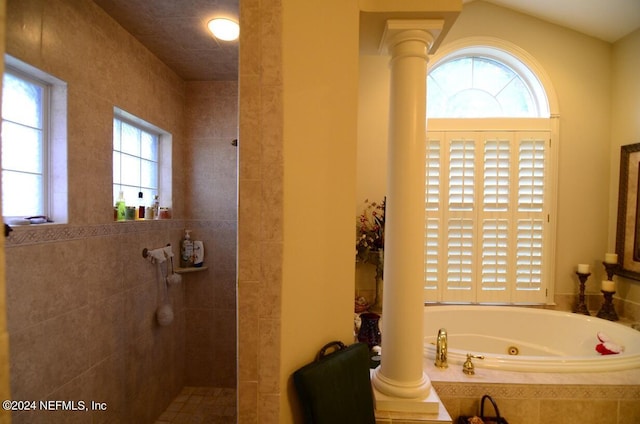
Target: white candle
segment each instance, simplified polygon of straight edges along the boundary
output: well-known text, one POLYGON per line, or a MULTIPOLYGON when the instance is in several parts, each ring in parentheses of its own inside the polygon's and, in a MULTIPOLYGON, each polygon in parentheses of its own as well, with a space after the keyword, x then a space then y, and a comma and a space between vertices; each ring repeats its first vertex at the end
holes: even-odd
POLYGON ((602 280, 601 287, 602 291, 611 292, 615 292, 615 285, 614 281, 608 280, 602 280))
POLYGON ((614 253, 606 253, 605 256, 605 263, 612 264, 617 264, 618 260, 618 255, 614 253))
POLYGON ((577 267, 577 272, 581 274, 589 274, 589 264, 578 264, 577 267))

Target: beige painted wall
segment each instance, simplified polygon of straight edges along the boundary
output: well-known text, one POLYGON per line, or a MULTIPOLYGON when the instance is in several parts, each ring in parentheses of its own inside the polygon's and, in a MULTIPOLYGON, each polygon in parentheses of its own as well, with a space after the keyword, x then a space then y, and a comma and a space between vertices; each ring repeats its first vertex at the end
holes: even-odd
POLYGON ((360 214, 365 206, 363 201, 381 201, 386 193, 386 183, 388 120, 388 108, 390 84, 389 57, 380 55, 361 55, 359 65, 359 94, 358 117, 357 160, 357 179, 356 210, 354 216, 354 226, 356 217, 360 214))
MULTIPOLYGON (((610 162, 606 159, 610 156, 611 45, 573 31, 503 8, 480 1, 465 4, 457 21, 443 42, 442 48, 453 41, 474 36, 500 38, 518 46, 534 57, 550 78, 558 98, 560 119, 557 255, 555 279, 556 294, 571 294, 577 292, 576 263, 590 263, 595 271, 587 285, 587 292, 596 292, 600 287, 593 281, 600 281, 604 273, 601 263, 605 252, 614 248, 608 244, 609 194, 610 162)), ((356 213, 360 213, 362 201, 367 198, 379 199, 384 195, 387 115, 384 98, 388 95, 388 72, 385 59, 377 57, 360 57, 360 110, 358 128, 358 182, 356 213)))
POLYGON ((312 360, 320 347, 332 339, 352 343, 354 252, 353 205, 355 201, 355 178, 358 33, 358 2, 277 0, 267 4, 259 0, 243 0, 240 4, 241 25, 245 28, 241 34, 239 89, 240 95, 240 142, 238 236, 238 423, 287 423, 299 421, 299 408, 291 380, 292 371, 312 360))
POLYGON ((283 96, 284 128, 284 250, 282 295, 281 374, 282 387, 289 388, 281 397, 281 422, 291 422, 292 390, 290 376, 295 369, 311 361, 321 346, 330 340, 341 340, 349 345, 353 340, 352 324, 354 259, 353 208, 355 189, 356 119, 357 101, 358 9, 356 1, 346 2, 340 0, 305 2, 285 0, 283 4, 283 96))
MULTIPOLYGON (((640 29, 618 41, 613 45, 612 54, 612 59, 611 146, 610 156, 611 170, 610 174, 609 231, 608 242, 611 247, 615 244, 620 159, 620 146, 629 144, 640 143, 640 79, 638 71, 640 70, 640 29)), ((640 306, 640 281, 618 278, 619 283, 617 287, 618 295, 640 306)), ((635 318, 640 319, 640 315, 635 318)))

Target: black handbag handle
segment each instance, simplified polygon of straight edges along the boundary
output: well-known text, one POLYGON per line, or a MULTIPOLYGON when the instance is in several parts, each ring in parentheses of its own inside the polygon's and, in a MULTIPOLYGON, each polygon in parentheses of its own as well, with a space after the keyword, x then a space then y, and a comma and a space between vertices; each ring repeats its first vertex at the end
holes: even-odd
POLYGON ((482 398, 481 403, 480 418, 484 420, 485 417, 484 412, 484 404, 486 399, 488 399, 491 403, 492 404, 495 411, 497 424, 502 422, 502 420, 496 403, 492 398, 492 397, 488 395, 484 395, 482 398))
POLYGON ((326 352, 329 348, 334 347, 336 347, 335 348, 334 352, 345 349, 346 347, 342 342, 338 341, 331 341, 322 347, 316 356, 315 360, 318 361, 320 360, 326 356, 326 352))

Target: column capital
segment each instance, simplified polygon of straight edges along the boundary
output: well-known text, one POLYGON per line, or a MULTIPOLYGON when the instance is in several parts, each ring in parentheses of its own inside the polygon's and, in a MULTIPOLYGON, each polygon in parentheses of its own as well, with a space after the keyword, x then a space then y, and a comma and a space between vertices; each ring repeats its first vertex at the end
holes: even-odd
POLYGON ((444 20, 438 19, 391 19, 386 21, 385 27, 379 47, 379 54, 389 54, 397 44, 406 41, 415 41, 422 43, 426 46, 427 53, 435 41, 439 36, 444 26, 444 20))

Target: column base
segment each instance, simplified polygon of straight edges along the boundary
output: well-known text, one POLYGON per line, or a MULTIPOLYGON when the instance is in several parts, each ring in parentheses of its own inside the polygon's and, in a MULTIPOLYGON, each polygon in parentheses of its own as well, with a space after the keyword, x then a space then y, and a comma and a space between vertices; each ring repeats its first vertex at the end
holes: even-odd
POLYGON ((423 379, 416 387, 399 386, 395 385, 386 378, 378 373, 379 368, 371 371, 371 377, 373 390, 376 402, 376 411, 386 411, 429 414, 438 414, 441 403, 439 398, 431 386, 430 381, 427 376, 423 373, 423 379))
POLYGON ((395 398, 382 394, 374 386, 373 391, 376 403, 375 408, 376 423, 383 424, 391 424, 397 422, 405 423, 408 421, 429 423, 448 424, 452 423, 451 417, 436 393, 435 390, 431 390, 425 398, 419 399, 403 399, 395 398))

